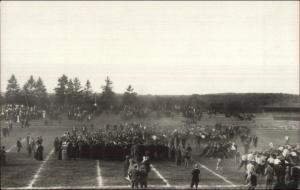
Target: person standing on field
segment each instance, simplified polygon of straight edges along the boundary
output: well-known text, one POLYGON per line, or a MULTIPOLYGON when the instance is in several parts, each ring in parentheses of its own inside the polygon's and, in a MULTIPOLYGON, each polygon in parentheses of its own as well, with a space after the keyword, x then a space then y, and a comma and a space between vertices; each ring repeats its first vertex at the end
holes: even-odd
POLYGON ((27 145, 28 157, 31 157, 32 155, 32 145, 30 140, 29 143, 27 145))
POLYGON ((198 164, 196 164, 194 170, 193 168, 191 175, 192 173, 192 179, 190 187, 193 188, 195 185, 196 190, 198 187, 198 183, 199 185, 200 177, 199 179, 200 172, 198 164))
POLYGON ((17 152, 21 152, 20 151, 22 147, 21 139, 20 137, 17 141, 16 145, 17 147, 17 152))

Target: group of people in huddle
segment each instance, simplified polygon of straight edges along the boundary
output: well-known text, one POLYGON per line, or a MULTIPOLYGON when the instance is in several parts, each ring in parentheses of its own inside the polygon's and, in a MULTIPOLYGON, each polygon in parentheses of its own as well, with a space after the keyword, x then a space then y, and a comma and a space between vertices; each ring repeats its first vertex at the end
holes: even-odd
POLYGON ((249 127, 245 126, 231 125, 229 126, 225 125, 217 124, 214 126, 198 126, 188 127, 184 130, 180 130, 175 131, 172 136, 169 136, 169 149, 171 156, 171 158, 176 160, 176 164, 179 165, 178 160, 186 160, 187 156, 189 160, 190 154, 189 156, 190 151, 187 149, 191 149, 188 144, 186 139, 194 139, 195 144, 201 145, 202 149, 202 153, 200 153, 200 157, 205 157, 220 158, 222 159, 227 158, 231 158, 235 157, 238 153, 236 141, 238 140, 238 137, 249 135, 249 127))
POLYGON ((74 125, 72 131, 67 131, 60 137, 56 137, 54 141, 54 147, 59 159, 67 159, 88 158, 97 159, 120 160, 124 160, 125 156, 132 152, 140 161, 145 152, 148 150, 151 157, 155 159, 160 159, 167 158, 168 152, 168 148, 162 144, 158 136, 154 134, 155 130, 151 131, 140 124, 133 123, 117 125, 106 125, 104 129, 95 129, 92 123, 88 124, 84 124, 74 125))

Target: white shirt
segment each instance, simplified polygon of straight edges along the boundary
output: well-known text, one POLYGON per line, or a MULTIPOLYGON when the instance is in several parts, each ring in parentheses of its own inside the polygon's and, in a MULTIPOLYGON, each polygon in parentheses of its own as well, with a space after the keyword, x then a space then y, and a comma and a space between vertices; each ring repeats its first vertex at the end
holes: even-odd
POLYGON ((231 147, 231 150, 236 150, 236 148, 233 144, 231 147))
POLYGON ((248 165, 247 163, 246 172, 248 175, 254 172, 255 168, 253 164, 251 163, 249 163, 248 165))
POLYGON ((270 157, 271 158, 268 158, 267 162, 270 163, 274 163, 274 158, 270 157))
POLYGON ((283 156, 286 157, 288 155, 289 151, 288 149, 284 149, 282 153, 283 156))
POLYGON ((247 156, 245 155, 246 154, 242 155, 241 159, 243 160, 241 161, 246 161, 247 160, 247 156))
POLYGON ((247 160, 249 161, 253 161, 254 159, 254 157, 252 153, 251 153, 247 155, 247 160))
POLYGON ((257 156, 256 159, 256 163, 260 165, 264 164, 263 163, 263 161, 261 160, 263 160, 261 156, 257 156))
POLYGON ((274 164, 279 164, 281 161, 279 159, 275 159, 274 162, 274 164))

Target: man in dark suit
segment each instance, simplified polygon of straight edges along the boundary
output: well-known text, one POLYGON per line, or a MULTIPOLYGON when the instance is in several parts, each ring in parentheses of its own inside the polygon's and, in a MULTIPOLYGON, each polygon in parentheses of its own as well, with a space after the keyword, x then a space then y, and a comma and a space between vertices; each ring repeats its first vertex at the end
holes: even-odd
POLYGON ((194 169, 192 171, 192 179, 190 187, 193 188, 195 186, 197 190, 198 187, 198 183, 199 185, 200 177, 199 179, 200 172, 198 164, 196 164, 194 169))
POLYGON ((17 141, 16 145, 17 147, 17 152, 21 152, 20 151, 22 147, 21 139, 20 137, 17 141))
POLYGON ((43 148, 42 144, 39 144, 37 150, 37 160, 42 161, 43 161, 43 152, 44 148, 43 148))

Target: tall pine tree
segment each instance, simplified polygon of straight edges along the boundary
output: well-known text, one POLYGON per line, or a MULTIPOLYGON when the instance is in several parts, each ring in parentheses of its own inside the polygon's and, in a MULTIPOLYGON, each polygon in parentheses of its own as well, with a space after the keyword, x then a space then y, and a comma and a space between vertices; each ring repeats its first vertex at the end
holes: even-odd
POLYGON ((134 91, 133 87, 130 85, 129 85, 126 90, 123 96, 122 102, 123 108, 126 107, 132 108, 133 107, 137 104, 137 93, 135 92, 134 91))
POLYGON ((63 75, 58 79, 58 83, 56 89, 55 87, 56 102, 60 104, 62 104, 66 103, 66 97, 68 81, 68 77, 66 75, 63 75))
POLYGON ((42 80, 39 76, 38 78, 35 85, 35 93, 34 93, 36 97, 36 101, 35 99, 36 105, 38 105, 39 107, 43 107, 48 103, 48 99, 47 92, 45 85, 44 85, 42 80))
POLYGON ((112 89, 113 89, 112 82, 108 76, 105 81, 105 85, 103 86, 102 87, 102 92, 100 100, 100 105, 103 110, 112 110, 116 104, 116 101, 115 94, 112 89))
POLYGON ((35 98, 36 98, 34 93, 35 91, 36 83, 32 75, 31 75, 27 82, 25 83, 23 87, 22 93, 24 100, 24 101, 26 105, 33 106, 35 102, 34 103, 35 98))
POLYGON ((84 103, 90 104, 92 99, 92 89, 91 84, 89 80, 87 80, 85 84, 85 86, 83 90, 84 98, 84 103))
POLYGON ((20 88, 16 78, 14 74, 12 74, 9 80, 8 81, 8 82, 5 95, 6 99, 6 102, 12 104, 20 103, 21 101, 21 99, 20 88))
POLYGON ((74 90, 74 84, 72 79, 69 79, 67 86, 66 95, 66 104, 73 104, 74 90))
POLYGON ((73 84, 74 88, 73 99, 73 104, 74 104, 78 105, 83 103, 81 85, 80 81, 76 76, 73 81, 74 85, 73 84))

